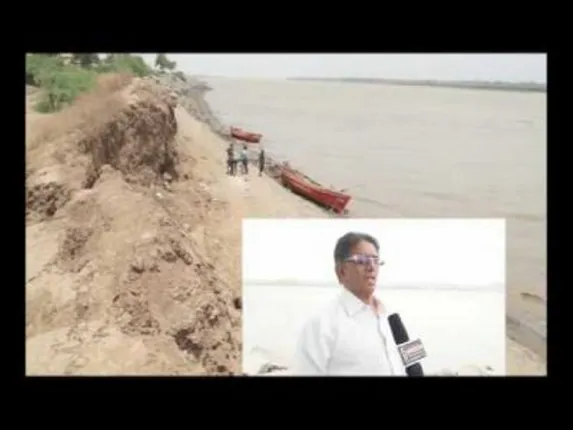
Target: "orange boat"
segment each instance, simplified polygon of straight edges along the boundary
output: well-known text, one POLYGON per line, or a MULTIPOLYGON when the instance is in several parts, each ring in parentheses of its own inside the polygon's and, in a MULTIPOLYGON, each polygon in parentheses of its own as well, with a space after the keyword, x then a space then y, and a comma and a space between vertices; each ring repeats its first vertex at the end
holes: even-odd
POLYGON ((337 191, 331 190, 322 186, 305 175, 287 166, 283 166, 281 170, 280 177, 283 186, 304 197, 339 214, 344 213, 347 205, 351 199, 350 195, 337 191))
POLYGON ((262 134, 249 132, 236 127, 230 127, 230 133, 232 137, 249 143, 259 143, 262 137, 262 134))

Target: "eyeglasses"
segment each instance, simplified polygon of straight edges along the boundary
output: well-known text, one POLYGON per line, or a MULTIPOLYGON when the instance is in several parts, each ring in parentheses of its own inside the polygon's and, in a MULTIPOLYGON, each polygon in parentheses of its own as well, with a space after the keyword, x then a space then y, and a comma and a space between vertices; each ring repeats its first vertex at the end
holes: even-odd
POLYGON ((382 266, 386 263, 385 262, 381 260, 379 256, 363 255, 356 254, 349 257, 344 260, 344 261, 354 263, 360 265, 364 265, 373 264, 378 266, 382 266))

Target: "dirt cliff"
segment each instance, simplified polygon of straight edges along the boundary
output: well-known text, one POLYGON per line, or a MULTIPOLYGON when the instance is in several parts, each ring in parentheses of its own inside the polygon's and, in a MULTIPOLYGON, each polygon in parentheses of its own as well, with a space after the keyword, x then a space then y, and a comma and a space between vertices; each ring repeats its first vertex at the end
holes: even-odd
POLYGON ((240 374, 241 329, 239 272, 226 255, 221 226, 229 217, 229 205, 213 195, 208 174, 198 174, 195 168, 200 159, 194 151, 192 139, 179 131, 177 96, 152 80, 116 76, 102 78, 97 89, 60 113, 43 115, 27 111, 26 219, 27 276, 26 293, 26 367, 29 374, 240 374))

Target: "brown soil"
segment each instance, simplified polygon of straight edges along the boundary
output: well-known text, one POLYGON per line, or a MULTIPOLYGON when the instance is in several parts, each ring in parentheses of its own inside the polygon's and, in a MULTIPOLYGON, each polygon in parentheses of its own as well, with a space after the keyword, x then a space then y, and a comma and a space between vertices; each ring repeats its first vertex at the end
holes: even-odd
POLYGON ((179 132, 175 115, 176 101, 165 89, 145 80, 135 80, 113 89, 96 93, 62 113, 29 118, 29 139, 27 143, 27 310, 26 314, 27 372, 31 374, 109 373, 233 373, 238 371, 240 348, 240 311, 233 305, 239 293, 231 278, 217 270, 216 250, 196 249, 191 237, 225 216, 226 206, 214 204, 211 197, 192 179, 195 160, 179 132), (74 131, 70 119, 78 126, 74 131))
POLYGON ((178 103, 172 92, 150 80, 110 76, 93 92, 59 114, 40 115, 27 108, 27 199, 26 222, 27 269, 26 300, 26 374, 170 374, 241 374, 241 314, 240 251, 241 219, 245 216, 290 216, 294 206, 301 216, 321 216, 321 211, 290 194, 277 192, 280 186, 267 177, 233 178, 225 176, 224 143, 207 125, 191 117, 178 103))

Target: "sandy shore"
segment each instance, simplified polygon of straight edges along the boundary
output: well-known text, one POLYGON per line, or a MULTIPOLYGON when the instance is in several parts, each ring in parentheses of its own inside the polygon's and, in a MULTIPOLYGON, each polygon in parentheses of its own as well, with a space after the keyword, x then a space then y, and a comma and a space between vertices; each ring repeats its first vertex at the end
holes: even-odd
MULTIPOLYGON (((217 194, 230 205, 233 219, 228 221, 228 226, 232 231, 240 234, 242 217, 259 217, 263 218, 272 217, 324 217, 328 216, 326 212, 286 190, 271 178, 265 175, 259 177, 255 172, 247 176, 226 176, 226 157, 225 150, 228 143, 221 137, 213 132, 209 125, 201 122, 192 117, 182 108, 178 108, 177 115, 180 130, 194 142, 194 150, 202 154, 200 158, 205 163, 197 163, 196 172, 200 175, 209 176, 216 186, 217 194)), ((240 257, 240 245, 233 249, 240 257)))
MULTIPOLYGON (((276 184, 271 178, 257 178, 253 177, 253 180, 249 180, 250 184, 254 183, 266 189, 272 189, 273 193, 264 215, 252 206, 248 206, 245 216, 268 216, 285 217, 326 216, 323 210, 315 208, 276 184), (277 206, 274 210, 270 208, 271 203, 277 206)), ((508 328, 507 349, 507 373, 511 375, 546 375, 546 363, 544 357, 539 356, 516 341, 531 336, 527 333, 522 333, 526 328, 513 326, 508 328)), ((225 137, 228 131, 228 126, 224 125, 214 115, 200 92, 195 92, 191 100, 185 102, 191 112, 198 112, 194 115, 207 124, 211 130, 217 137, 211 136, 211 140, 219 150, 226 141, 225 137)), ((233 182, 240 178, 227 178, 233 182)), ((218 153, 219 158, 224 154, 218 153)), ((251 191, 259 192, 257 189, 251 191)))

